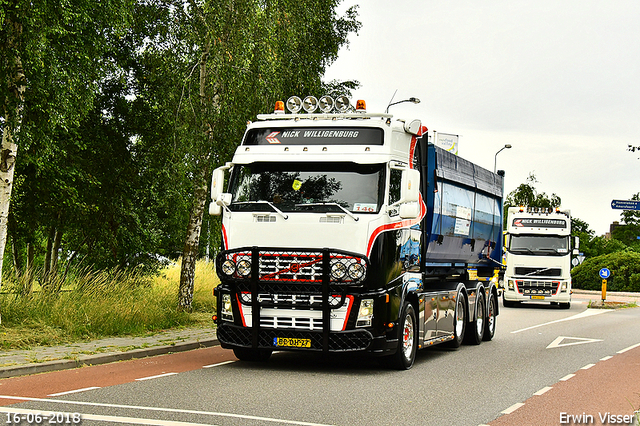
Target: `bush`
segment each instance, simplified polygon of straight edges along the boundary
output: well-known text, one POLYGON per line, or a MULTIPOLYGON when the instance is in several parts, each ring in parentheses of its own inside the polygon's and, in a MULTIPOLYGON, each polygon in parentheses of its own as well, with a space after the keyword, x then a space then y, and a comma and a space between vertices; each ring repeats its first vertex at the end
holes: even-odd
POLYGON ((611 272, 611 276, 607 280, 607 291, 617 291, 640 292, 640 253, 630 250, 624 250, 587 259, 580 265, 574 268, 571 273, 572 277, 572 286, 577 289, 594 290, 600 291, 602 287, 602 280, 599 275, 599 271, 603 268, 608 268, 611 272))

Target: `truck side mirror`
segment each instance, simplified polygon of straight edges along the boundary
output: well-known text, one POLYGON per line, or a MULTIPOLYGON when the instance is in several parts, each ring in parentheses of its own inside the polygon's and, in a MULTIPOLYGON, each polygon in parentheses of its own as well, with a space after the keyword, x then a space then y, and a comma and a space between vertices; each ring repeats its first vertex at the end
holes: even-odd
POLYGON ((573 239, 573 249, 572 254, 577 256, 578 255, 580 254, 579 249, 579 238, 578 236, 574 236, 573 239))
POLYGON ((212 174, 211 193, 211 199, 212 201, 209 206, 209 215, 221 215, 222 207, 231 203, 231 194, 224 194, 224 179, 225 171, 231 167, 231 163, 228 163, 223 166, 216 168, 212 174))
POLYGON ((401 192, 401 203, 413 203, 419 201, 420 173, 417 169, 407 169, 403 171, 402 175, 401 192))

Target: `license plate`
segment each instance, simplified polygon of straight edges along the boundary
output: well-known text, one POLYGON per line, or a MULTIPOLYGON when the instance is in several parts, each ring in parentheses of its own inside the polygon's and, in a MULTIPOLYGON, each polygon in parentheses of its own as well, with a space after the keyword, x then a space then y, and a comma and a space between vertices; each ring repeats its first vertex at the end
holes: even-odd
POLYGON ((278 337, 274 339, 274 346, 281 347, 288 347, 307 348, 311 348, 311 339, 287 338, 278 337))
POLYGON ((545 296, 531 296, 531 299, 544 300, 545 298, 545 296))

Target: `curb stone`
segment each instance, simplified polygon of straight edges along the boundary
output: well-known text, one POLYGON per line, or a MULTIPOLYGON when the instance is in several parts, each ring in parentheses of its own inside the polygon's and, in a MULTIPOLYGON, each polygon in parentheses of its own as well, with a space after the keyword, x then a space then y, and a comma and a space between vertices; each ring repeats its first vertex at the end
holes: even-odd
POLYGON ((114 352, 86 355, 82 355, 75 359, 60 359, 35 363, 30 363, 0 367, 0 379, 71 369, 91 365, 97 365, 167 354, 171 353, 188 351, 196 349, 210 347, 220 345, 213 331, 213 336, 209 338, 194 340, 187 340, 177 343, 145 348, 141 348, 120 352, 114 352))

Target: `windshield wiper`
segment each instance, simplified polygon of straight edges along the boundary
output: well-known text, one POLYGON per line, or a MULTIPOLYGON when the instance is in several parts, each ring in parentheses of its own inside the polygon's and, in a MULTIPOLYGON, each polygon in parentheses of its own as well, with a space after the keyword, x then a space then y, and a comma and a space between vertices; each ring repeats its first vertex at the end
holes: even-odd
POLYGON ((534 253, 530 248, 522 247, 520 248, 514 248, 510 249, 510 251, 515 253, 518 252, 527 252, 531 254, 535 254, 534 253))
POLYGON ((359 218, 357 217, 351 212, 339 204, 337 203, 331 202, 327 202, 329 203, 318 203, 300 204, 296 204, 295 207, 312 206, 310 207, 317 206, 334 206, 339 208, 340 209, 349 216, 355 221, 359 221, 359 218))
POLYGON ((288 215, 285 214, 272 203, 268 201, 264 200, 259 200, 255 201, 248 201, 236 202, 232 204, 266 204, 270 206, 273 210, 279 214, 286 220, 288 219, 288 215))

